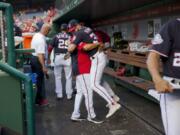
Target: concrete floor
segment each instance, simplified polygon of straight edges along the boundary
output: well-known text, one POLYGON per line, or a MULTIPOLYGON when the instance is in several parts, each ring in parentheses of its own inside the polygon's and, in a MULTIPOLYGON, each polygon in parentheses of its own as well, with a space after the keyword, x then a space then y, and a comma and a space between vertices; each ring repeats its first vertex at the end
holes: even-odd
MULTIPOLYGON (((95 94, 94 99, 94 105, 96 113, 98 117, 105 120, 105 122, 101 124, 95 124, 85 121, 77 123, 71 122, 70 118, 73 108, 74 99, 69 101, 64 96, 64 99, 60 101, 55 100, 54 85, 54 81, 52 73, 50 75, 51 78, 46 82, 48 99, 51 104, 47 107, 36 107, 36 129, 37 135, 162 135, 163 131, 162 124, 160 116, 160 111, 158 105, 150 101, 123 88, 119 86, 112 85, 112 86, 116 93, 120 96, 123 107, 112 117, 109 119, 105 119, 105 116, 109 110, 105 107, 106 103, 102 98, 95 94)), ((87 115, 84 104, 82 104, 81 110, 82 116, 86 117, 87 115)))

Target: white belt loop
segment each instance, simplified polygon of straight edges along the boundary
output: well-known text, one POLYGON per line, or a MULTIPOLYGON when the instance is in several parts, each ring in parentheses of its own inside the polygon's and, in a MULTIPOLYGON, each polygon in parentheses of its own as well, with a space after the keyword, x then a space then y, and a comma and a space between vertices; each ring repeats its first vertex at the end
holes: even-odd
POLYGON ((167 81, 172 85, 174 89, 180 89, 180 79, 175 78, 166 76, 163 76, 163 79, 167 81))
POLYGON ((94 55, 90 57, 91 60, 95 59, 99 54, 98 50, 94 55))

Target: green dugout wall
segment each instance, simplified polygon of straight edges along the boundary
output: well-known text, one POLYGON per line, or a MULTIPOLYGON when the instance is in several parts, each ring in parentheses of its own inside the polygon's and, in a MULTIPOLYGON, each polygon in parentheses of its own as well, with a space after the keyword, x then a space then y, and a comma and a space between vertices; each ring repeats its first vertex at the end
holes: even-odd
MULTIPOLYGON (((0 62, 0 87, 1 85, 0 94, 0 126, 4 128, 6 128, 12 131, 18 135, 35 135, 35 125, 34 106, 34 98, 33 96, 34 94, 32 86, 32 82, 30 78, 18 70, 14 68, 7 64, 0 62)), ((7 135, 11 135, 11 134, 7 134, 7 135)), ((14 134, 12 134, 12 135, 16 135, 14 134)))
POLYGON ((7 127, 17 133, 22 134, 23 134, 24 130, 23 119, 24 114, 23 113, 23 103, 22 94, 20 86, 20 81, 4 72, 0 71, 0 77, 1 79, 0 84, 1 88, 0 93, 0 108, 1 106, 0 113, 0 125, 4 127, 7 127))

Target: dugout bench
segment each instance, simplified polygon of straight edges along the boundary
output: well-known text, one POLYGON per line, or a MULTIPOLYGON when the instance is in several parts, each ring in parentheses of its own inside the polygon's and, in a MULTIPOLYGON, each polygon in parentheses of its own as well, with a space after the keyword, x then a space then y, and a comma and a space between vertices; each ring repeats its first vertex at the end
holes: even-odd
POLYGON ((110 61, 110 62, 109 66, 106 67, 104 71, 105 74, 113 78, 116 83, 134 92, 151 100, 157 102, 154 98, 148 95, 147 92, 149 88, 154 88, 153 82, 151 81, 151 77, 147 69, 146 61, 147 57, 147 53, 133 52, 126 50, 120 50, 110 49, 107 54, 110 61), (117 70, 117 68, 122 67, 120 66, 124 66, 127 70, 128 72, 129 73, 122 76, 118 75, 117 70))

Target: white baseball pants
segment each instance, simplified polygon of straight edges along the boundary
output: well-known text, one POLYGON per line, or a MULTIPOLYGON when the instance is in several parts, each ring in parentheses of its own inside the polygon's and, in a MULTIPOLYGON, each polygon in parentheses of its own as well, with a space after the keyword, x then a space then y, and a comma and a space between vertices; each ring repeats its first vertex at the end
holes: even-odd
POLYGON ((168 135, 180 135, 180 90, 177 90, 172 93, 166 93, 160 94, 160 101, 161 113, 164 127, 165 131, 165 134, 168 135))
POLYGON ((55 83, 56 88, 55 90, 58 96, 63 96, 62 85, 61 79, 62 77, 62 71, 64 68, 66 83, 66 94, 69 96, 71 96, 73 91, 72 86, 72 71, 71 62, 71 58, 70 58, 66 60, 64 60, 64 55, 66 54, 59 54, 61 55, 57 55, 55 56, 54 67, 55 83))
POLYGON ((88 118, 92 118, 96 117, 96 115, 94 111, 93 102, 93 92, 91 88, 90 87, 90 74, 81 74, 76 77, 76 83, 77 91, 74 104, 74 110, 71 117, 74 118, 79 118, 80 116, 80 107, 82 100, 83 97, 85 97, 85 103, 88 114, 88 118))
POLYGON ((152 96, 157 99, 160 103, 161 114, 164 127, 165 133, 167 135, 180 135, 180 127, 179 129, 180 121, 180 90, 176 90, 172 93, 159 93, 155 90, 151 89, 152 90, 149 90, 148 94, 152 96))
POLYGON ((110 87, 109 83, 104 80, 101 82, 101 83, 103 87, 107 90, 108 94, 112 97, 116 95, 115 94, 111 87, 110 87))
POLYGON ((90 76, 91 76, 90 78, 91 88, 96 92, 110 104, 114 103, 114 100, 113 99, 107 91, 101 84, 101 80, 104 70, 105 67, 107 63, 107 56, 103 53, 105 52, 98 52, 92 57, 91 58, 91 65, 90 76))

